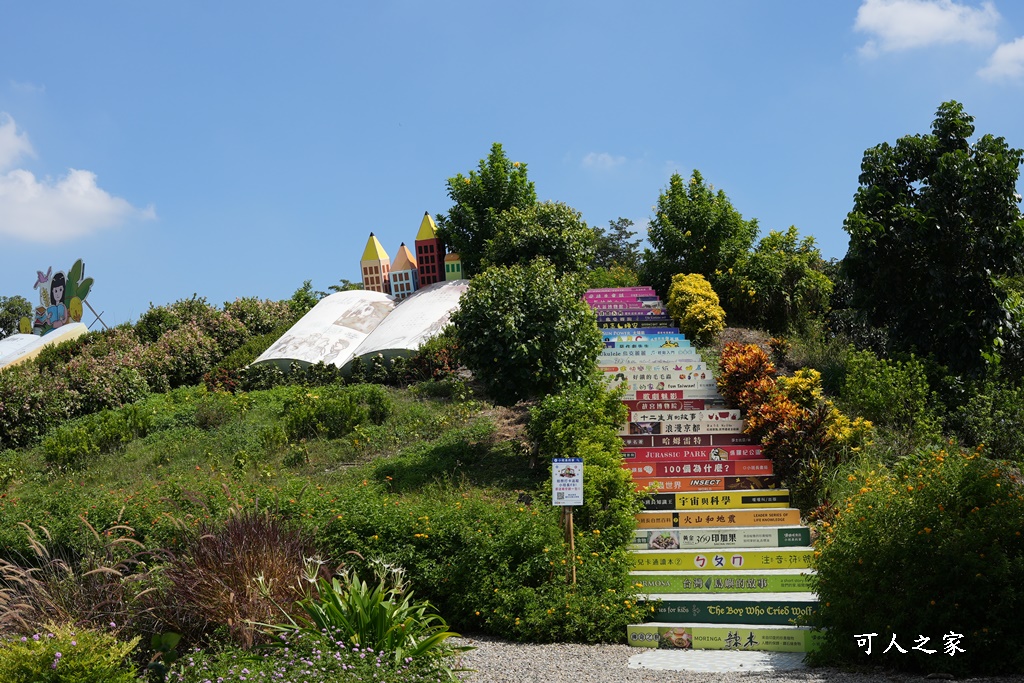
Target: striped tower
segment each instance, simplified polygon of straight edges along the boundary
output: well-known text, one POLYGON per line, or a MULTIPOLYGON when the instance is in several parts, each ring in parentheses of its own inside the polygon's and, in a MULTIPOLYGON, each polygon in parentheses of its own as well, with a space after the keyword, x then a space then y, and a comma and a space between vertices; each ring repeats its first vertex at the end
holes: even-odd
POLYGON ((391 294, 399 300, 405 299, 419 288, 417 261, 403 241, 399 249, 394 263, 390 270, 391 294))
POLYGON ((360 263, 361 267, 363 287, 366 290, 390 294, 389 272, 390 268, 390 258, 375 235, 371 232, 360 263))
POLYGON ((429 214, 429 212, 425 212, 415 239, 415 247, 416 257, 414 261, 417 265, 419 286, 424 287, 444 280, 443 265, 445 257, 445 252, 440 240, 437 236, 437 226, 429 214))

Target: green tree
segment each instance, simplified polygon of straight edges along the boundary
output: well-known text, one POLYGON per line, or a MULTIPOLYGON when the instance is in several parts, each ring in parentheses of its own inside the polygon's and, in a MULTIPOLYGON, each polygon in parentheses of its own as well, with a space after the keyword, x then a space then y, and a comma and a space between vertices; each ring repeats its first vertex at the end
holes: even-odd
POLYGON ((607 231, 600 227, 592 228, 596 238, 595 254, 593 267, 610 269, 617 265, 636 271, 639 265, 641 239, 633 239, 638 233, 630 229, 634 224, 632 220, 620 217, 610 221, 607 231))
POLYGON ((955 100, 940 105, 930 134, 901 137, 892 147, 886 142, 865 151, 854 206, 843 225, 851 238, 844 265, 853 289, 853 304, 865 310, 872 325, 890 328, 892 343, 931 354, 955 371, 981 371, 987 353, 990 360, 1006 339, 1019 335, 1020 322, 1006 308, 1006 294, 999 285, 998 277, 1020 274, 1024 252, 1024 227, 1016 188, 1023 151, 1008 147, 1003 138, 985 134, 973 144, 968 141, 975 131, 972 119, 955 100))
POLYGON ((328 290, 333 293, 336 293, 346 291, 359 290, 363 289, 362 282, 353 282, 342 277, 339 282, 340 283, 329 285, 328 290))
POLYGON ((463 361, 496 401, 511 404, 520 399, 542 396, 584 381, 591 373, 602 344, 594 313, 582 299, 584 287, 578 276, 558 277, 556 269, 544 259, 538 259, 528 265, 500 266, 489 268, 471 281, 469 289, 461 299, 459 309, 452 317, 463 361))
POLYGON ((712 285, 717 287, 720 275, 727 272, 752 247, 758 231, 757 220, 745 221, 722 190, 715 191, 713 187, 706 183, 699 171, 695 170, 687 184, 679 174, 672 174, 668 188, 659 195, 655 216, 651 221, 648 231, 648 238, 653 248, 644 251, 641 267, 641 280, 652 286, 662 297, 666 296, 673 275, 680 273, 697 273, 705 276, 712 285))
POLYGON ((18 332, 20 319, 23 317, 30 317, 32 313, 32 307, 28 300, 23 297, 17 295, 12 297, 8 297, 0 296, 0 340, 10 335, 18 332))
POLYGON ((744 322, 775 333, 783 333, 802 326, 813 316, 827 313, 833 284, 824 272, 826 266, 812 236, 808 236, 801 240, 796 227, 792 225, 786 232, 772 231, 759 242, 757 248, 719 278, 729 313, 744 322))
POLYGON ((554 265, 559 274, 572 273, 581 273, 586 270, 593 258, 595 238, 594 233, 584 222, 580 213, 561 202, 544 202, 523 208, 513 207, 497 216, 494 221, 494 236, 486 241, 484 256, 482 263, 485 268, 494 265, 526 265, 538 257, 544 257, 554 265))
POLYGON ((449 250, 459 253, 464 271, 469 277, 480 272, 487 241, 495 236, 495 221, 501 213, 515 207, 525 209, 536 203, 535 185, 527 178, 526 164, 508 160, 500 143, 494 143, 488 158, 481 160, 477 171, 470 171, 468 177, 461 173, 447 180, 447 191, 454 204, 447 213, 436 217, 438 235, 449 250))

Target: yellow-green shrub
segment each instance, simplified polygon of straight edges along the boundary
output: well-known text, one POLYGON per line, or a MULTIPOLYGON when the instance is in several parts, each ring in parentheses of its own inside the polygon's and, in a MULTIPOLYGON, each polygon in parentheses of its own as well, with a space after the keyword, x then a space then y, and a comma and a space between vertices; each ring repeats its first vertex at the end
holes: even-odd
POLYGON ((710 346, 725 327, 725 313, 719 302, 719 298, 705 277, 699 274, 678 274, 673 276, 668 296, 667 308, 670 314, 678 321, 680 330, 699 347, 710 346))

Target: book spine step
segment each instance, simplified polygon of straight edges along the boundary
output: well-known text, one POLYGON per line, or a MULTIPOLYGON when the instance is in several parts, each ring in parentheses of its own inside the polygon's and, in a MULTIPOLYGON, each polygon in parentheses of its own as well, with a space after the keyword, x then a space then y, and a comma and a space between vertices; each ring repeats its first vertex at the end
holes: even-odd
POLYGON ((798 569, 777 570, 690 571, 653 572, 649 571, 635 571, 630 574, 634 582, 649 595, 705 593, 720 594, 749 594, 774 593, 811 592, 814 570, 798 569))
POLYGON ((703 511, 699 510, 687 511, 641 512, 636 515, 637 526, 644 529, 732 527, 761 526, 788 526, 800 524, 800 511, 794 508, 762 508, 738 510, 703 511))
POLYGON ((734 624, 726 627, 687 623, 650 622, 651 623, 627 625, 627 641, 631 646, 650 648, 707 650, 727 650, 804 653, 818 650, 824 634, 806 627, 748 624, 734 624))
POLYGON ((658 493, 647 496, 644 500, 645 510, 652 511, 726 510, 738 511, 753 508, 787 508, 790 504, 790 495, 788 489, 770 489, 765 490, 677 493, 658 493))
POLYGON ((676 529, 639 529, 635 531, 633 542, 629 545, 629 550, 661 550, 714 548, 719 549, 747 548, 808 547, 811 542, 809 528, 801 526, 788 526, 786 527, 759 527, 676 529))
POLYGON ((806 569, 812 567, 813 547, 792 547, 790 548, 766 548, 729 550, 712 548, 708 549, 695 549, 631 551, 634 570, 656 571, 683 570, 741 570, 806 569))
POLYGON ((721 476, 646 478, 634 475, 633 479, 636 490, 641 491, 649 488, 658 493, 722 491, 764 490, 777 488, 781 483, 773 476, 735 476, 727 477, 721 476))
POLYGON ((815 595, 807 593, 793 593, 788 595, 767 594, 753 598, 747 595, 663 595, 651 605, 654 609, 651 615, 655 621, 719 624, 796 625, 814 615, 818 604, 815 595))
POLYGON ((760 447, 746 446, 701 446, 697 447, 663 448, 623 448, 621 452, 624 467, 635 472, 639 466, 640 472, 648 477, 693 477, 705 475, 729 475, 740 476, 769 475, 773 474, 773 466, 770 460, 763 458, 760 447))

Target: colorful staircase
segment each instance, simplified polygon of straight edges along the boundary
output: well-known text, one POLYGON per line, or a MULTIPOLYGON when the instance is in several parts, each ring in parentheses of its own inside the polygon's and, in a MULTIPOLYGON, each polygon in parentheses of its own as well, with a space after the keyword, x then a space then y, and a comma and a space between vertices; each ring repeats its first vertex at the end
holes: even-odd
POLYGON ((620 435, 623 440, 623 466, 631 471, 638 488, 657 487, 637 517, 637 531, 631 548, 635 559, 634 578, 646 591, 645 601, 652 605, 651 622, 627 626, 628 643, 636 647, 784 652, 806 652, 816 648, 819 633, 799 624, 818 608, 809 584, 813 552, 808 528, 801 525, 799 511, 790 507, 789 491, 781 487, 759 444, 743 433, 745 424, 739 411, 727 407, 719 395, 713 372, 673 324, 652 288, 591 289, 584 297, 597 314, 606 345, 598 363, 610 387, 625 385, 624 401, 631 413, 620 435))

